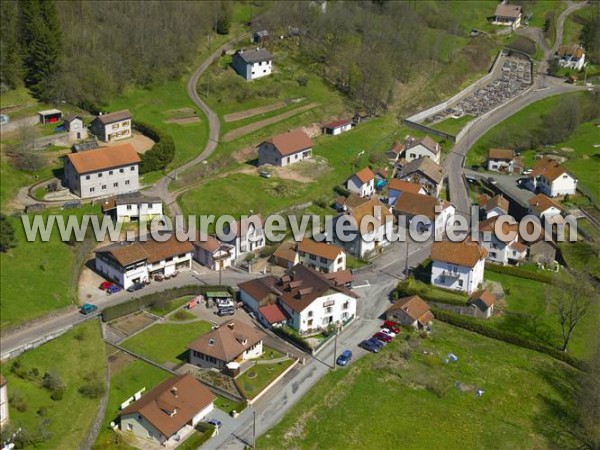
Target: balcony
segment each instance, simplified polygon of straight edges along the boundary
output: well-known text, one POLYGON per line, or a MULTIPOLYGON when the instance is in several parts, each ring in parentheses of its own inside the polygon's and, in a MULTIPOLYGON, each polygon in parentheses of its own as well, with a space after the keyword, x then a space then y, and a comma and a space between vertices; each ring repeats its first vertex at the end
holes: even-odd
POLYGON ((453 279, 458 279, 460 276, 461 275, 457 272, 445 270, 441 273, 442 277, 453 279))

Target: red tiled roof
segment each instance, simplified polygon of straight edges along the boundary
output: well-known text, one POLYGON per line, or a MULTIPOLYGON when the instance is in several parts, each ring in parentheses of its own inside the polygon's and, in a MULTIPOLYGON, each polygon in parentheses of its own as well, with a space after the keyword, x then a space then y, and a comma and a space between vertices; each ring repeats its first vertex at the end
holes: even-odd
POLYGON ((497 6, 495 13, 495 16, 502 17, 514 18, 515 19, 519 17, 521 13, 521 6, 517 5, 513 5, 502 3, 497 6))
POLYGON ((388 189, 398 191, 407 192, 415 194, 418 194, 422 187, 420 184, 414 183, 407 181, 395 178, 390 181, 388 185, 388 189))
POLYGON ((276 304, 272 304, 266 306, 260 307, 258 310, 265 320, 271 325, 283 322, 287 320, 287 318, 284 312, 280 306, 276 304))
POLYGON ((351 123, 353 121, 350 119, 341 119, 325 124, 322 125, 323 128, 331 128, 331 129, 340 127, 351 123))
POLYGON ((540 193, 529 199, 528 202, 529 207, 539 215, 545 211, 553 207, 558 209, 558 210, 563 212, 564 208, 554 200, 550 198, 545 195, 540 193))
POLYGON ((360 181, 360 182, 364 184, 367 183, 375 178, 375 175, 369 167, 367 167, 363 169, 354 174, 360 181))
POLYGON ((302 131, 297 130, 274 136, 265 142, 272 143, 282 156, 287 156, 313 147, 312 141, 308 135, 302 131))
POLYGON ((77 172, 79 174, 119 167, 127 165, 137 164, 141 162, 140 157, 132 145, 128 143, 109 147, 105 147, 78 153, 71 153, 66 156, 77 172))
POLYGON ((542 158, 536 162, 533 166, 532 172, 529 175, 530 178, 535 178, 538 176, 542 176, 548 180, 553 181, 563 174, 568 173, 566 169, 557 161, 549 158, 542 158))
POLYGON ((435 261, 439 261, 472 268, 480 261, 487 256, 487 251, 476 242, 466 241, 456 243, 449 241, 439 241, 433 243, 431 250, 431 259, 435 261))
POLYGON ((304 252, 325 258, 325 259, 333 261, 337 259, 340 254, 343 253, 343 249, 333 244, 322 242, 317 242, 309 238, 305 238, 298 243, 298 251, 304 252))
POLYGON ((162 242, 156 241, 150 238, 146 241, 124 242, 109 245, 95 250, 95 253, 108 253, 123 267, 136 262, 145 260, 149 263, 153 263, 164 260, 164 259, 182 254, 193 252, 193 247, 191 243, 187 241, 178 241, 175 235, 171 235, 166 241, 162 242))
POLYGON ((422 215, 432 220, 441 213, 444 209, 452 205, 448 202, 429 196, 416 193, 407 192, 403 192, 397 199, 394 205, 394 212, 397 214, 408 214, 412 216, 418 215, 422 215), (439 206, 439 212, 437 212, 435 208, 439 206))
POLYGON ((420 297, 417 295, 406 297, 400 299, 387 309, 386 312, 401 311, 413 321, 423 319, 423 323, 428 323, 430 320, 427 315, 431 314, 429 305, 420 297))
POLYGON ((514 150, 505 148, 491 148, 489 151, 488 157, 489 159, 498 160, 512 160, 514 157, 514 150))
POLYGON ((480 290, 473 293, 470 297, 468 303, 471 304, 476 302, 479 300, 488 308, 494 305, 497 298, 492 292, 487 289, 483 290, 480 290))

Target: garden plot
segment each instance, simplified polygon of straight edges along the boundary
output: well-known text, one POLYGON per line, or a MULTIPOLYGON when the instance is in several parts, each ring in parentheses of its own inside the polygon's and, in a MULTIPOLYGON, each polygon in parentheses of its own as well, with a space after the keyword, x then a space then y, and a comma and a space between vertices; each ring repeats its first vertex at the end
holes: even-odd
POLYGON ((130 336, 148 326, 158 319, 154 316, 145 312, 140 312, 125 316, 110 322, 109 326, 126 335, 126 336, 130 336))

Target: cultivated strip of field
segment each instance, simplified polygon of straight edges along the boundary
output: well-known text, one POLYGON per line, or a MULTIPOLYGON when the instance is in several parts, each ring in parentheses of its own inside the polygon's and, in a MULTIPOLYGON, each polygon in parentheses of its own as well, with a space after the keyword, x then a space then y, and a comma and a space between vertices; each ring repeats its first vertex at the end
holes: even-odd
POLYGON ((310 104, 300 107, 294 109, 271 118, 262 120, 245 126, 240 127, 229 132, 224 135, 223 140, 226 143, 244 136, 265 127, 279 122, 319 106, 319 103, 310 103, 310 104))
POLYGON ((245 110, 234 113, 226 114, 223 118, 225 122, 232 122, 252 117, 261 114, 277 110, 282 108, 287 105, 285 101, 280 101, 272 104, 260 107, 245 110))

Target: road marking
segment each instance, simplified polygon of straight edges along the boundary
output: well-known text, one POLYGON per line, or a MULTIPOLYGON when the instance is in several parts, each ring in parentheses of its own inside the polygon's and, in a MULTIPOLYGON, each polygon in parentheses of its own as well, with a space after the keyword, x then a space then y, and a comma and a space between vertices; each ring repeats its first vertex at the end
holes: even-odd
POLYGON ((371 286, 368 280, 365 280, 365 283, 361 285, 357 285, 353 286, 353 289, 362 288, 371 286))

